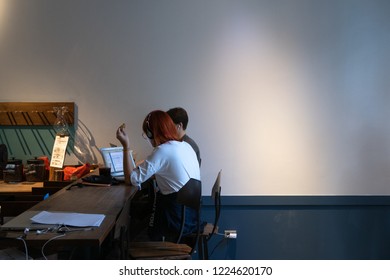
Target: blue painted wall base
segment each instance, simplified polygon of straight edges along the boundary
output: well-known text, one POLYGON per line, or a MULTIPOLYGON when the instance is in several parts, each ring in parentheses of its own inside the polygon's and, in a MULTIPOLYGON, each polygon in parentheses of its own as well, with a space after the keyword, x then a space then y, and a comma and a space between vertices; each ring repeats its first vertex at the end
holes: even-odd
MULTIPOLYGON (((210 259, 237 259, 300 260, 354 260, 358 259, 367 260, 390 259, 390 196, 250 196, 222 197, 222 208, 219 226, 219 235, 215 235, 209 242, 210 259), (226 229, 237 229, 237 239, 224 239, 223 234, 226 229)), ((207 221, 212 222, 214 218, 213 201, 206 196, 203 200, 202 217, 207 221)))

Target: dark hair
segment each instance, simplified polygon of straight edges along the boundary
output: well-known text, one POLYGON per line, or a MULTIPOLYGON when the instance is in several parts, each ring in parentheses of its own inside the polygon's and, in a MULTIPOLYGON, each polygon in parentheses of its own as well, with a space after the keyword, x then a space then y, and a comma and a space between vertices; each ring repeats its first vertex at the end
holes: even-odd
POLYGON ((182 123, 184 131, 185 130, 186 130, 188 124, 189 118, 188 120, 188 115, 185 109, 184 109, 180 107, 177 107, 170 109, 167 111, 168 114, 172 119, 175 124, 177 124, 182 123))
POLYGON ((157 146, 164 143, 168 141, 174 140, 179 141, 177 130, 174 123, 170 117, 166 112, 160 110, 156 110, 149 113, 145 118, 142 127, 144 133, 150 138, 154 140, 157 146))

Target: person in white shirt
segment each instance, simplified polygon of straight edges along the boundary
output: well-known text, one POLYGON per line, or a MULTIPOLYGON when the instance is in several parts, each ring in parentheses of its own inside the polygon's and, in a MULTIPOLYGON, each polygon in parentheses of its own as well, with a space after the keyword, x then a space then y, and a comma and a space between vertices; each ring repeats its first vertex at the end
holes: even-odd
MULTIPOLYGON (((140 189, 143 182, 154 176, 159 190, 156 197, 156 206, 149 227, 149 238, 152 240, 160 240, 173 241, 177 235, 177 232, 179 228, 180 212, 181 207, 176 203, 176 194, 191 178, 200 180, 200 169, 196 154, 192 147, 187 143, 180 140, 175 125, 169 115, 165 112, 160 110, 150 112, 145 118, 142 127, 144 137, 149 140, 154 148, 152 152, 141 164, 136 167, 131 165, 130 150, 130 140, 125 130, 124 126, 118 127, 116 135, 123 147, 124 159, 125 183, 136 186, 140 189)), ((190 233, 195 229, 195 213, 192 213, 193 217, 186 227, 185 232, 190 233)))

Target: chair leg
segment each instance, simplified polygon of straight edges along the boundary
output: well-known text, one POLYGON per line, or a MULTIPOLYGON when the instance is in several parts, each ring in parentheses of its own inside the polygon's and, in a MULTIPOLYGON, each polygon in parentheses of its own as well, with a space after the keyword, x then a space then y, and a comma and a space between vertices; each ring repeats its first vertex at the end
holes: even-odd
POLYGON ((120 252, 120 259, 122 259, 123 260, 128 258, 128 244, 129 242, 128 237, 128 233, 125 226, 122 226, 120 229, 120 236, 119 240, 120 252))
POLYGON ((202 236, 199 237, 198 246, 198 251, 199 259, 203 260, 207 260, 208 258, 208 246, 207 237, 202 235, 202 236))
POLYGON ((198 256, 199 260, 203 260, 204 258, 203 242, 203 238, 204 237, 200 236, 198 242, 198 256))
POLYGON ((204 242, 203 240, 204 246, 203 244, 204 252, 204 260, 208 260, 209 259, 208 246, 208 241, 206 237, 204 237, 204 242))

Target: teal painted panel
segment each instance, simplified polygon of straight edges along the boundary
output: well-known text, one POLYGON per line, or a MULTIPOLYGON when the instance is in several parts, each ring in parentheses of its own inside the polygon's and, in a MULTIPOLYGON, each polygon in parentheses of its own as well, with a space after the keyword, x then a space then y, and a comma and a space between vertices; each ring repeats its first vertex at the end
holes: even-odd
MULTIPOLYGON (((44 155, 50 157, 51 155, 55 137, 55 132, 53 128, 45 126, 32 126, 10 127, 6 127, 2 126, 0 130, 0 144, 4 144, 7 146, 9 158, 15 158, 25 160, 44 155)), ((70 138, 67 149, 67 154, 69 155, 73 152, 74 140, 74 129, 70 127, 70 138)))

